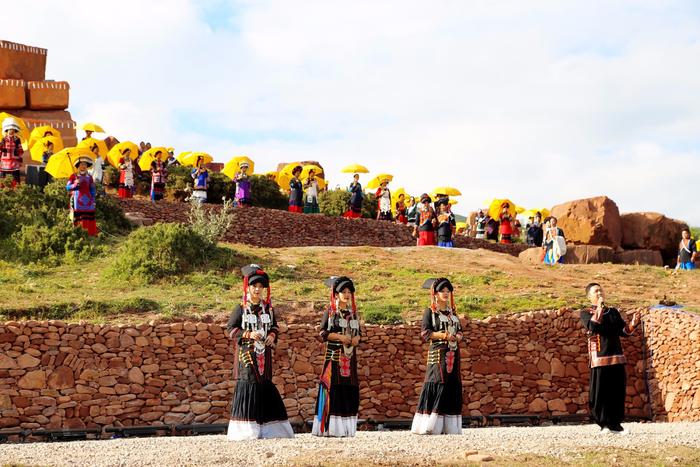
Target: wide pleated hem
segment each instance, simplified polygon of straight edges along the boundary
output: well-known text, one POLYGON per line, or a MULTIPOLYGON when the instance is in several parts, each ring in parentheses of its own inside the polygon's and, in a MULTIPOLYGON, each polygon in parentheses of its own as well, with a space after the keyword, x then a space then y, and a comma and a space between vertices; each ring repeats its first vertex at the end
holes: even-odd
POLYGON ((254 421, 230 420, 227 432, 227 439, 230 441, 236 441, 260 439, 281 438, 294 438, 294 433, 290 423, 288 420, 275 421, 261 424, 254 421))
POLYGON ((316 436, 333 437, 354 437, 356 433, 357 423, 357 416, 344 417, 332 415, 330 415, 327 429, 323 432, 320 431, 320 425, 318 417, 314 417, 312 431, 312 435, 316 436))
POLYGON ((411 432, 415 434, 424 435, 455 434, 462 434, 462 415, 441 415, 436 412, 430 413, 416 413, 412 423, 411 432))

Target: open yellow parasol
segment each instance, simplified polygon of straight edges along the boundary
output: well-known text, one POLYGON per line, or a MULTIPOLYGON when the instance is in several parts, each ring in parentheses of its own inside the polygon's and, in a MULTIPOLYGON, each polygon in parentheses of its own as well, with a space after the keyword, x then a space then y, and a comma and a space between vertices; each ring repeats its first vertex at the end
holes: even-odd
POLYGON ((84 131, 91 131, 95 133, 103 133, 105 132, 103 128, 99 125, 96 124, 92 122, 88 122, 81 125, 80 129, 84 131))
POLYGON ((509 215, 514 217, 516 214, 516 206, 513 202, 508 199, 495 199, 490 202, 489 208, 489 214, 493 219, 499 219, 502 211, 503 206, 507 203, 509 207, 508 210, 509 215))
POLYGON ((17 135, 22 143, 24 148, 27 149, 27 144, 30 137, 30 132, 25 122, 20 118, 5 112, 0 112, 0 126, 5 119, 6 118, 13 118, 16 122, 20 129, 17 135))
POLYGON ((449 196, 461 196, 462 194, 457 188, 445 186, 440 186, 442 187, 435 188, 432 193, 439 194, 443 194, 449 196))
POLYGON ((76 147, 84 147, 92 150, 92 146, 96 146, 100 157, 106 159, 109 152, 106 144, 104 140, 101 140, 90 137, 83 140, 76 147))
POLYGON ((129 157, 134 161, 138 156, 139 152, 138 147, 135 143, 129 141, 125 141, 117 144, 110 149, 107 156, 107 160, 113 167, 118 168, 120 159, 124 158, 124 152, 128 149, 130 152, 129 157))
POLYGON ((342 174, 343 173, 369 173, 369 171, 365 166, 358 164, 351 164, 341 169, 342 174))
POLYGON ((314 164, 304 165, 300 176, 301 180, 308 178, 310 171, 313 170, 317 176, 323 173, 323 169, 320 167, 314 164))
POLYGON ((456 222, 456 224, 455 226, 457 230, 464 229, 468 228, 467 227, 467 225, 466 221, 459 221, 461 222, 456 222))
POLYGON ((526 210, 521 213, 520 214, 525 217, 532 217, 534 218, 538 211, 541 215, 543 219, 550 216, 550 210, 546 208, 532 208, 527 210, 526 210))
POLYGON ((392 209, 394 209, 399 196, 399 195, 403 194, 404 196, 404 201, 406 201, 407 193, 406 195, 405 188, 401 187, 390 191, 392 192, 391 193, 391 197, 392 209))
POLYGON ((383 180, 393 181, 393 175, 387 174, 379 174, 367 183, 366 187, 369 189, 378 189, 383 180))
POLYGON ((191 151, 185 151, 187 152, 182 152, 175 158, 177 162, 181 165, 184 165, 183 161, 185 157, 187 157, 190 153, 191 155, 191 151))
POLYGON ((67 178, 74 174, 76 170, 74 164, 81 157, 88 157, 94 160, 95 158, 94 154, 87 148, 83 147, 72 147, 68 148, 65 148, 51 156, 44 170, 55 178, 67 178))
POLYGON ((166 147, 154 147, 144 152, 140 157, 138 164, 142 171, 149 171, 152 163, 157 159, 163 161, 168 158, 168 153, 166 147))
POLYGON ((300 162, 292 162, 287 164, 278 172, 277 177, 277 183, 283 190, 288 191, 289 189, 289 184, 292 178, 292 173, 293 169, 297 166, 301 166, 300 162))
POLYGON ((210 154, 203 152, 192 152, 185 156, 182 160, 181 165, 194 167, 200 157, 201 157, 205 165, 213 162, 213 158, 210 154))
POLYGON ((36 142, 45 136, 61 137, 61 133, 50 125, 43 125, 34 128, 31 130, 28 142, 28 148, 31 149, 36 142))
POLYGON ((43 154, 47 149, 47 145, 49 142, 53 144, 53 153, 57 153, 64 149, 64 144, 62 138, 59 136, 47 136, 38 139, 34 143, 30 149, 31 159, 39 163, 43 163, 43 154))
POLYGON ((240 172, 240 163, 247 163, 249 167, 246 173, 251 176, 254 172, 254 163, 251 159, 246 156, 236 156, 229 160, 224 166, 222 173, 228 177, 233 180, 237 172, 240 172))

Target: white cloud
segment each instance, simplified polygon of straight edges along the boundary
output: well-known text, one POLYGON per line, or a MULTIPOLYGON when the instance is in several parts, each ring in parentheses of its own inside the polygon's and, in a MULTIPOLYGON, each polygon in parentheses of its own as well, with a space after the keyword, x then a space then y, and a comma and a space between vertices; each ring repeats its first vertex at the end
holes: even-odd
POLYGON ((120 139, 146 140, 184 150, 203 149, 224 161, 233 154, 248 153, 261 169, 271 169, 281 160, 310 159, 322 161, 333 183, 346 180, 338 171, 346 162, 362 162, 375 171, 394 172, 397 183, 418 194, 440 184, 456 185, 465 193, 458 210, 464 212, 489 197, 508 196, 524 206, 552 205, 570 199, 605 193, 617 201, 622 211, 655 210, 700 225, 700 208, 696 189, 700 163, 700 12, 692 1, 534 2, 311 1, 197 2, 191 0, 100 2, 43 1, 40 15, 34 2, 17 3, 18 16, 34 18, 31 22, 6 22, 3 38, 49 48, 48 77, 72 82, 71 109, 75 118, 99 121, 120 139))

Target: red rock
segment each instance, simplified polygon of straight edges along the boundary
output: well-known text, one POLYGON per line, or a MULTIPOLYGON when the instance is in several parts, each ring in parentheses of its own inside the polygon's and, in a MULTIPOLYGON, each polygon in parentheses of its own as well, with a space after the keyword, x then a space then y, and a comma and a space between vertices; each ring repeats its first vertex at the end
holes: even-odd
POLYGON ((520 260, 524 263, 529 264, 540 264, 543 262, 541 258, 542 250, 540 247, 532 247, 534 248, 529 248, 523 251, 518 255, 520 260))
POLYGON ((9 395, 4 394, 0 394, 0 411, 4 409, 9 409, 13 408, 13 405, 12 400, 9 395))
POLYGON ((100 354, 105 353, 108 349, 104 344, 98 343, 96 343, 91 346, 91 347, 94 352, 98 354, 100 354))
POLYGON ((558 225, 564 232, 567 242, 578 244, 603 245, 618 248, 622 240, 622 225, 618 208, 615 202, 605 196, 600 196, 592 198, 582 199, 567 202, 553 207, 550 214, 558 219, 558 225))
POLYGON ((20 109, 26 107, 26 94, 25 90, 26 84, 24 80, 12 79, 0 79, 0 108, 7 109, 20 109))
POLYGON ((624 250, 626 251, 619 252, 615 254, 615 263, 633 265, 648 265, 663 267, 663 258, 660 251, 650 250, 624 250))
POLYGON ((107 387, 111 387, 116 385, 117 383, 117 379, 113 376, 105 376, 98 378, 97 382, 100 386, 107 387))
POLYGON ((51 373, 48 379, 48 387, 52 389, 64 389, 71 388, 75 385, 73 371, 70 367, 64 366, 59 366, 51 373))
POLYGON ((21 354, 17 359, 17 363, 19 367, 24 369, 31 368, 38 366, 41 362, 41 360, 32 356, 28 354, 21 354))
POLYGON ((140 384, 144 384, 145 378, 143 373, 140 368, 136 367, 132 367, 128 372, 128 377, 130 382, 133 383, 140 384))
POLYGON ((43 49, 2 40, 0 43, 0 77, 7 78, 29 80, 45 80, 45 74, 47 51, 43 49))
POLYGON ((14 369, 18 367, 17 362, 12 358, 8 356, 3 353, 0 353, 0 370, 5 369, 14 369))
POLYGON ((37 370, 28 372, 23 376, 19 380, 17 384, 19 388, 26 389, 42 389, 46 387, 46 373, 42 370, 37 370))
POLYGON ((565 367, 562 363, 558 358, 552 358, 551 363, 550 361, 551 367, 551 372, 553 376, 557 376, 561 377, 565 376, 566 371, 565 367))
POLYGON ((548 408, 548 404, 541 398, 536 398, 529 404, 528 408, 528 412, 533 413, 538 413, 545 412, 548 408))
POLYGON ((296 360, 293 366, 294 372, 298 374, 314 374, 315 372, 313 365, 308 362, 300 360, 296 360))
POLYGON ((615 260, 615 252, 612 247, 597 245, 580 245, 568 244, 566 254, 563 261, 567 264, 590 264, 613 263, 615 260))
POLYGON ((669 218, 660 213, 646 212, 626 213, 621 216, 622 224, 622 246, 627 249, 636 249, 659 250, 667 263, 676 258, 682 229, 689 227, 685 222, 669 218))
POLYGON ((201 414, 208 412, 211 407, 211 403, 209 402, 193 402, 189 404, 192 412, 198 415, 201 414))
POLYGON ((64 81, 27 81, 26 88, 27 108, 34 110, 64 110, 68 108, 69 100, 69 91, 70 87, 68 83, 64 81))
POLYGON ((551 411, 566 412, 567 410, 565 402, 562 399, 558 398, 557 399, 551 400, 547 402, 547 408, 551 411))

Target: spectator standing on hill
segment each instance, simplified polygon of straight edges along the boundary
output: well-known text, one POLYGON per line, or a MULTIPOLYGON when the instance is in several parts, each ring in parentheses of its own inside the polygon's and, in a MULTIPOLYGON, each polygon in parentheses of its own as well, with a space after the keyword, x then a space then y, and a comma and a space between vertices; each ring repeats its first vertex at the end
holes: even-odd
POLYGON ((233 180, 235 184, 234 205, 240 208, 251 206, 251 185, 250 178, 247 172, 249 168, 249 163, 244 161, 239 163, 239 171, 234 176, 233 180))
POLYGON ((388 187, 389 179, 385 179, 381 181, 380 186, 375 193, 378 205, 377 220, 383 220, 392 221, 393 219, 391 203, 391 195, 390 191, 388 187))
POLYGON ((499 229, 500 237, 500 242, 505 244, 512 243, 513 227, 512 228, 513 217, 509 214, 510 205, 506 202, 501 206, 500 219, 499 217, 500 225, 499 229))
POLYGON ((543 231, 541 221, 541 213, 537 212, 534 217, 532 221, 527 228, 527 245, 541 247, 543 239, 543 231))
POLYGON ((682 230, 682 238, 679 245, 679 251, 676 269, 689 270, 695 269, 695 261, 697 257, 697 246, 695 240, 692 239, 690 235, 690 230, 686 228, 682 230))
POLYGON ((480 239, 486 239, 486 224, 487 218, 484 214, 483 210, 480 209, 477 214, 475 220, 475 238, 480 239))
POLYGON ((440 211, 437 217, 437 247, 453 248, 453 238, 457 223, 453 222, 454 216, 449 211, 449 206, 444 200, 438 204, 440 211))
POLYGON ((133 196, 134 186, 134 164, 131 158, 131 149, 125 148, 121 153, 121 157, 119 161, 119 177, 118 194, 119 198, 130 198, 133 196))
POLYGON ((201 204, 207 202, 207 195, 209 176, 208 170, 203 162, 203 157, 199 156, 196 163, 196 167, 191 172, 191 176, 193 179, 193 191, 191 199, 193 202, 201 204))
POLYGON ((398 199, 395 206, 396 210, 396 221, 398 224, 402 224, 406 225, 408 222, 407 214, 407 210, 406 206, 404 202, 405 194, 399 194, 398 199))
POLYGON ((415 197, 410 196, 408 201, 406 214, 407 216, 407 221, 409 225, 415 224, 416 216, 417 218, 418 208, 415 197))
POLYGON ((157 151, 151 164, 150 170, 151 174, 151 200, 154 205, 158 201, 163 199, 165 190, 165 186, 167 182, 167 168, 161 160, 162 156, 162 151, 157 151))
POLYGON ((93 178, 88 171, 89 166, 93 164, 91 157, 80 156, 74 165, 78 169, 77 173, 73 173, 68 180, 66 185, 66 189, 70 194, 70 211, 74 226, 79 226, 85 230, 90 236, 96 236, 98 233, 95 216, 96 204, 96 186, 93 178))
POLYGON ((563 263, 564 256, 566 253, 566 242, 563 230, 557 227, 557 221, 556 217, 551 216, 545 221, 543 247, 544 253, 544 264, 553 265, 559 263, 563 263))

